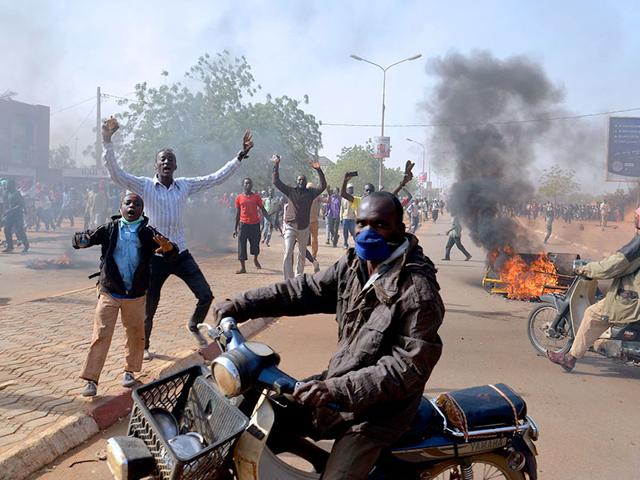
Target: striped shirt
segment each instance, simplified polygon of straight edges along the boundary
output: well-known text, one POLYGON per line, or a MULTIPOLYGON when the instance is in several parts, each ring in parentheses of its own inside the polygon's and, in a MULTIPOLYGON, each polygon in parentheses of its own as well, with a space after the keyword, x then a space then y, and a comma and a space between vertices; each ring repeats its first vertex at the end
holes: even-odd
POLYGON ((205 176, 185 178, 186 177, 176 178, 168 188, 161 183, 156 175, 152 178, 135 176, 124 171, 116 160, 112 143, 104 143, 103 160, 112 180, 126 189, 139 195, 143 198, 145 215, 149 218, 149 224, 177 245, 180 251, 187 250, 183 219, 187 206, 188 196, 222 183, 232 176, 239 167, 240 163, 237 158, 232 159, 216 172, 205 176))

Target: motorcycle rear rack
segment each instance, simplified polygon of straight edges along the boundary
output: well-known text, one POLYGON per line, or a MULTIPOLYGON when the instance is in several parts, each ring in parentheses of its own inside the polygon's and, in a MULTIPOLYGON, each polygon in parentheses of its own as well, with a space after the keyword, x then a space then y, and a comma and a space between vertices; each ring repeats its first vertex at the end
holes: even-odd
MULTIPOLYGON (((497 427, 473 430, 468 432, 466 436, 467 439, 509 434, 517 434, 529 431, 531 437, 534 441, 538 439, 539 431, 538 427, 534 420, 530 417, 526 415, 526 419, 516 425, 512 426, 497 427)), ((428 399, 441 418, 443 423, 443 431, 447 434, 456 438, 460 438, 465 439, 465 434, 461 431, 454 427, 448 427, 447 418, 437 405, 433 399, 428 399)))

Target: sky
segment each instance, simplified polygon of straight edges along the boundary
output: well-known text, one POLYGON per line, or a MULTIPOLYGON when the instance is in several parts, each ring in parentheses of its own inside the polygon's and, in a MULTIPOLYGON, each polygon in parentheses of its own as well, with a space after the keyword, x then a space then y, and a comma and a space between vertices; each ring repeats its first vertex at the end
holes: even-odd
MULTIPOLYGON (((232 54, 245 56, 264 95, 286 95, 300 99, 309 94, 310 103, 303 108, 325 123, 379 124, 381 112, 382 72, 373 66, 350 58, 351 53, 385 66, 419 53, 422 58, 395 66, 387 72, 385 133, 391 137, 392 155, 388 164, 401 167, 408 158, 422 164, 422 149, 405 138, 427 142, 432 132, 426 127, 399 128, 392 125, 430 123, 420 106, 431 94, 435 79, 426 72, 427 61, 454 51, 467 54, 475 50, 487 50, 499 58, 525 54, 541 64, 551 80, 565 90, 565 108, 578 114, 640 107, 639 89, 640 11, 633 1, 447 1, 217 1, 27 1, 0 0, 0 91, 17 91, 16 100, 51 106, 51 147, 68 143, 73 153, 77 137, 78 153, 92 141, 91 128, 96 124, 93 98, 98 84, 109 95, 127 96, 137 82, 146 81, 154 85, 180 80, 201 54, 229 50, 232 54), (160 76, 165 69, 169 77, 160 76)), ((363 143, 380 132, 380 127, 343 127, 322 125, 323 149, 320 153, 334 160, 343 147, 363 143)), ((606 147, 602 141, 602 164, 588 173, 598 181, 603 175, 606 147)), ((105 99, 102 108, 103 117, 120 109, 114 100, 105 99)), ((586 120, 606 132, 606 116, 586 120)), ((439 153, 427 149, 426 163, 432 162, 439 153)))

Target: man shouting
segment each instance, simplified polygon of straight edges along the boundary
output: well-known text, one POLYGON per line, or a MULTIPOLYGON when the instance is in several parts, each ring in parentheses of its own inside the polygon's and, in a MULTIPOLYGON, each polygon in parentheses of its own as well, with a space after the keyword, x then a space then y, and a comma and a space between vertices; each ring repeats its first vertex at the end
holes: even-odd
POLYGON ((149 348, 154 316, 159 302, 162 285, 172 273, 182 279, 198 299, 196 308, 187 325, 187 329, 192 333, 201 346, 205 346, 207 342, 197 329, 197 324, 203 322, 213 300, 213 295, 207 281, 187 248, 183 220, 189 196, 222 183, 231 177, 253 146, 251 132, 245 131, 242 149, 235 157, 214 173, 198 177, 186 177, 174 178, 174 173, 177 169, 177 159, 173 150, 167 148, 159 151, 156 156, 154 178, 134 176, 124 171, 116 160, 111 139, 119 127, 117 120, 113 117, 104 122, 102 129, 104 149, 103 159, 112 181, 143 197, 145 204, 145 213, 149 220, 149 224, 178 246, 179 252, 177 260, 171 263, 160 256, 153 256, 151 263, 150 283, 146 301, 145 322, 145 359, 151 359, 149 348))

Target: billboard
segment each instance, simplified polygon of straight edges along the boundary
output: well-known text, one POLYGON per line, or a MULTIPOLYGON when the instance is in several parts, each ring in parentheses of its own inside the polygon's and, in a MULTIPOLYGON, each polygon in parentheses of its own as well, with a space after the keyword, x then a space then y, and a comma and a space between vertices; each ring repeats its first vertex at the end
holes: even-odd
POLYGON ((390 155, 390 137, 384 136, 379 136, 374 138, 374 158, 388 158, 390 155))
POLYGON ((634 117, 609 117, 609 131, 607 155, 607 181, 636 181, 640 182, 640 118, 634 117))

